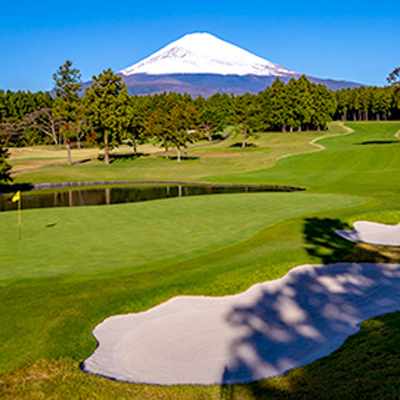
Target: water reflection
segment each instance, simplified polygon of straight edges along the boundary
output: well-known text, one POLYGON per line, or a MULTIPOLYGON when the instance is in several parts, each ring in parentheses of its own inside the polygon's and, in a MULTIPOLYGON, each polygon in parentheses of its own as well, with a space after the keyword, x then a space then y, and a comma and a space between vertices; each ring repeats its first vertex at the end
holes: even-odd
MULTIPOLYGON (((124 187, 114 185, 101 188, 71 188, 70 190, 60 189, 42 191, 22 192, 23 209, 58 207, 69 207, 93 205, 105 205, 123 203, 146 201, 166 198, 202 195, 257 192, 283 192, 294 191, 294 188, 267 186, 217 186, 195 185, 179 185, 147 186, 139 185, 124 187)), ((0 196, 0 211, 16 210, 16 204, 11 202, 12 194, 4 194, 0 196)))

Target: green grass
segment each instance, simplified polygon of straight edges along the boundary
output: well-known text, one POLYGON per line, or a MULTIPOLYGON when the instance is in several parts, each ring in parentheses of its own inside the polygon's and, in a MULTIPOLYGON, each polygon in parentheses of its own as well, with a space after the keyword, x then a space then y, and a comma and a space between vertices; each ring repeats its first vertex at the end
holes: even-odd
POLYGON ((258 193, 254 194, 217 195, 117 205, 81 208, 58 208, 27 210, 23 212, 23 240, 19 240, 17 226, 17 212, 3 213, 1 220, 2 227, 10 226, 0 232, 0 251, 1 257, 0 282, 25 278, 37 278, 62 275, 96 277, 105 273, 132 273, 156 268, 162 264, 171 264, 219 249, 247 239, 263 228, 300 215, 361 204, 362 200, 357 197, 298 193, 258 193))
MULTIPOLYGON (((100 161, 95 160, 87 164, 74 166, 67 166, 40 171, 25 172, 14 176, 16 182, 33 183, 67 181, 114 180, 178 180, 201 181, 206 179, 209 175, 232 173, 239 173, 272 167, 278 158, 288 154, 294 154, 314 151, 319 148, 309 143, 313 140, 322 136, 319 132, 314 132, 288 134, 276 133, 263 133, 256 139, 250 138, 250 142, 258 146, 244 149, 232 147, 239 139, 232 137, 225 141, 211 146, 189 149, 188 156, 196 158, 191 160, 183 160, 180 164, 175 160, 166 159, 163 154, 140 157, 132 161, 117 161, 108 166, 103 165, 100 161)), ((28 148, 29 149, 20 149, 12 155, 10 162, 23 163, 24 167, 29 169, 32 153, 36 153, 38 158, 54 157, 54 153, 59 154, 64 151, 28 148)), ((94 155, 95 149, 73 150, 74 157, 81 159, 86 158, 91 151, 94 155), (86 155, 79 156, 80 152, 86 155)), ((334 124, 327 135, 334 135, 345 131, 341 125, 334 124)), ((126 154, 129 149, 123 148, 114 150, 115 154, 122 153, 126 154)), ((147 146, 138 150, 143 152, 151 150, 147 146)), ((38 167, 37 163, 32 163, 31 167, 38 167)), ((66 163, 61 157, 60 162, 66 163)))
POLYGON ((400 371, 399 357, 400 353, 400 313, 394 313, 372 319, 362 323, 360 332, 348 339, 344 345, 328 357, 323 358, 307 366, 293 370, 280 377, 244 385, 229 385, 204 387, 180 386, 165 387, 133 384, 112 381, 96 376, 86 376, 77 368, 73 359, 67 358, 43 362, 43 360, 2 375, 2 386, 0 386, 0 396, 5 399, 15 399, 19 398, 42 399, 66 398, 71 399, 124 399, 128 398, 143 399, 180 399, 184 400, 199 399, 314 399, 345 400, 371 399, 378 400, 397 399, 400 389, 400 382, 398 378, 400 371))
MULTIPOLYGON (((179 163, 154 156, 114 163, 109 168, 97 163, 17 175, 18 182, 38 182, 64 180, 175 179, 229 182, 297 185, 307 187, 309 191, 300 193, 260 193, 169 199, 144 203, 80 208, 28 210, 23 213, 23 240, 18 241, 15 212, 0 213, 0 370, 0 396, 11 398, 272 398, 317 398, 322 396, 332 398, 393 398, 399 396, 400 389, 394 379, 400 370, 399 351, 398 313, 365 322, 361 331, 330 356, 278 378, 245 385, 202 387, 159 387, 126 384, 83 374, 78 365, 97 347, 90 330, 109 315, 144 310, 178 294, 224 295, 242 291, 255 283, 279 277, 298 264, 343 261, 400 261, 400 249, 352 244, 334 234, 332 229, 360 219, 369 219, 389 223, 398 223, 400 202, 400 145, 392 142, 400 128, 400 123, 361 123, 347 125, 355 131, 351 134, 338 124, 333 125, 326 138, 317 142, 326 148, 317 152, 318 146, 308 143, 318 137, 317 133, 284 134, 266 134, 257 140, 257 147, 246 149, 243 156, 230 158, 210 157, 179 163), (291 153, 305 153, 280 158, 291 153)), ((212 147, 193 150, 193 154, 228 153, 239 149, 230 147, 235 138, 212 147)))

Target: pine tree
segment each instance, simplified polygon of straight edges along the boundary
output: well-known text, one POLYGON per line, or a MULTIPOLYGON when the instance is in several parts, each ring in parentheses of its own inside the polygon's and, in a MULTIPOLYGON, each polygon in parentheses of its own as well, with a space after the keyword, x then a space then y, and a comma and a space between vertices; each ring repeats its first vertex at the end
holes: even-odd
POLYGON ((280 130, 283 132, 287 132, 287 121, 288 117, 287 106, 287 94, 286 87, 285 83, 278 78, 276 78, 271 87, 271 106, 270 123, 273 129, 280 130))
POLYGON ((238 132, 242 134, 242 142, 241 147, 244 148, 246 147, 246 142, 247 138, 253 135, 261 129, 262 122, 260 117, 261 113, 261 104, 257 101, 257 97, 248 93, 236 97, 233 103, 233 111, 232 120, 238 132))
POLYGON ((53 76, 55 84, 54 88, 56 96, 54 104, 54 113, 61 121, 61 131, 63 135, 68 154, 68 164, 72 165, 70 140, 76 133, 80 122, 81 108, 79 96, 79 91, 81 87, 80 77, 81 78, 79 70, 75 68, 72 68, 72 61, 67 60, 65 64, 61 66, 53 76))
POLYGON ((399 67, 395 69, 390 73, 388 78, 387 79, 388 82, 391 86, 396 88, 400 90, 400 67, 399 67))
POLYGON ((109 165, 109 151, 120 144, 123 138, 123 134, 129 122, 127 112, 127 107, 129 99, 128 93, 126 85, 119 76, 115 75, 110 68, 97 76, 93 76, 93 82, 91 87, 86 88, 84 100, 86 105, 89 123, 96 135, 96 139, 100 148, 104 148, 104 164, 109 165))

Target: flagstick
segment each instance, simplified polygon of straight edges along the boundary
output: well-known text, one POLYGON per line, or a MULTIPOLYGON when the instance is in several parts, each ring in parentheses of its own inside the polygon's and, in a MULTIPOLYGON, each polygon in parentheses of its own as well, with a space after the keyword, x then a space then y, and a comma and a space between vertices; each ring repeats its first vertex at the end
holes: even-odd
POLYGON ((21 210, 22 196, 20 196, 20 198, 18 202, 18 217, 19 233, 19 240, 21 240, 21 210))

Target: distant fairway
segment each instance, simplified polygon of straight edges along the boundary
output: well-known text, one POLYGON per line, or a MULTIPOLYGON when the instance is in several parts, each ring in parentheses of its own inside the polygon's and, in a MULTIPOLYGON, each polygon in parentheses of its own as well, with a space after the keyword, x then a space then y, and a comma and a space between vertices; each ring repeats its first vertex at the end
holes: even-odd
MULTIPOLYGON (((258 193, 170 199, 143 203, 95 207, 31 210, 23 212, 23 241, 18 241, 15 212, 0 213, 0 355, 0 370, 7 371, 0 379, 5 382, 10 398, 29 397, 30 392, 53 394, 62 398, 73 387, 83 398, 122 397, 127 393, 145 398, 191 398, 202 395, 208 398, 220 398, 221 388, 204 388, 194 387, 164 388, 130 385, 81 374, 78 364, 94 350, 96 343, 91 334, 91 329, 109 315, 144 310, 178 294, 220 295, 242 291, 255 283, 281 276, 292 267, 300 264, 371 258, 374 262, 382 256, 381 249, 350 244, 333 234, 333 227, 365 217, 385 222, 398 222, 400 217, 400 145, 395 135, 400 129, 400 123, 348 123, 355 132, 349 133, 337 124, 327 134, 340 135, 318 141, 324 151, 308 143, 317 137, 316 133, 297 134, 292 142, 286 134, 264 134, 256 148, 247 150, 243 156, 232 158, 207 158, 185 162, 178 166, 174 162, 154 157, 114 164, 107 170, 100 163, 20 174, 17 181, 95 180, 104 173, 104 179, 137 178, 203 180, 202 181, 291 185, 308 187, 304 193, 258 193), (279 160, 271 169, 277 158, 287 154, 305 152, 279 160)), ((303 368, 295 380, 296 370, 282 378, 237 388, 244 399, 275 385, 302 387, 302 380, 321 379, 313 365, 303 368)), ((232 151, 231 142, 220 144, 215 152, 222 153, 232 151)), ((358 354, 349 356, 346 363, 359 362, 358 354)), ((335 389, 341 378, 323 384, 335 389)), ((335 375, 320 367, 326 376, 335 375)), ((350 386, 352 377, 350 372, 346 377, 350 386)), ((343 351, 355 341, 349 340, 343 351)))
POLYGON ((206 179, 215 182, 235 182, 256 183, 267 182, 271 184, 292 184, 308 188, 309 190, 328 193, 344 193, 375 197, 384 197, 385 202, 388 196, 400 194, 400 181, 398 177, 400 165, 400 139, 394 136, 400 129, 400 123, 347 123, 346 126, 354 129, 354 133, 320 140, 316 143, 325 147, 325 150, 281 159, 275 168, 242 174, 226 175, 206 179))

